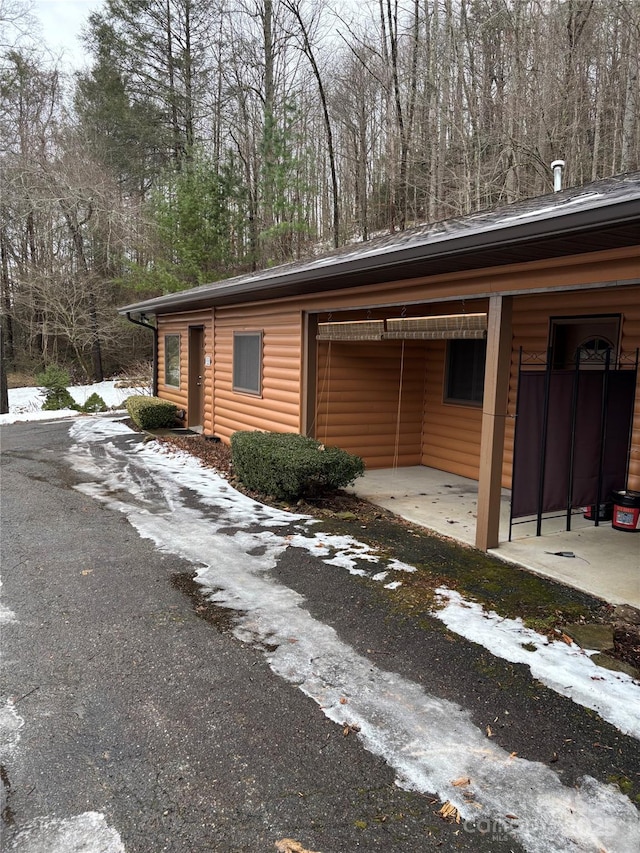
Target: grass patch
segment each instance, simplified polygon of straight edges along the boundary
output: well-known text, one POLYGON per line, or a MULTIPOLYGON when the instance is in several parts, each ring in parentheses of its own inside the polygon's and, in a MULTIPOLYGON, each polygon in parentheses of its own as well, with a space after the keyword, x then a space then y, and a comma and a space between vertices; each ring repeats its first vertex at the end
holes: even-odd
POLYGON ((367 523, 365 530, 361 525, 343 525, 344 531, 380 548, 387 554, 417 567, 417 572, 401 575, 402 585, 393 592, 394 609, 413 615, 425 614, 437 607, 436 588, 442 585, 455 589, 466 597, 479 601, 483 606, 509 618, 521 617, 527 626, 546 634, 560 624, 584 621, 602 621, 608 618, 611 608, 605 602, 574 589, 536 575, 477 550, 402 523, 395 516, 390 520, 385 516, 367 523))
POLYGON ((634 784, 632 780, 623 775, 612 774, 607 777, 607 783, 616 785, 624 796, 629 797, 637 802, 640 802, 640 793, 634 797, 634 784))

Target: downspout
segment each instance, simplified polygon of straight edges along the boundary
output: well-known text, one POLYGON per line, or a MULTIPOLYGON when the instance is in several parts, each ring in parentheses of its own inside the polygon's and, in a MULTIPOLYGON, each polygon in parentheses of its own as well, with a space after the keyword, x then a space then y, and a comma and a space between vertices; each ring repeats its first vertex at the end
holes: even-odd
MULTIPOLYGON (((127 312, 126 317, 131 323, 153 330, 153 347, 152 370, 152 392, 153 396, 157 396, 158 390, 157 363, 158 365, 158 331, 156 326, 141 320, 132 319, 131 312, 127 312)), ((141 318, 145 316, 144 314, 140 314, 141 318)))

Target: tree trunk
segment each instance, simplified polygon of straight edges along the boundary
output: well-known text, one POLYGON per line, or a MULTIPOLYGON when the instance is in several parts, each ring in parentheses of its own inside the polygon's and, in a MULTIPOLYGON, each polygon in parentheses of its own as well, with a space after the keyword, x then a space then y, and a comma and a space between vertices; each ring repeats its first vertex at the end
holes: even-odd
POLYGON ((171 112, 171 121, 173 140, 173 154, 176 164, 180 165, 184 152, 182 143, 178 116, 177 99, 175 81, 175 62, 173 54, 173 37, 170 0, 166 0, 166 20, 165 24, 166 46, 166 57, 168 76, 170 108, 171 112))
POLYGON ((6 369, 5 346, 5 337, 4 333, 5 317, 3 313, 0 323, 0 414, 5 414, 9 412, 7 376, 6 369))
POLYGON ((4 229, 0 234, 1 291, 3 325, 4 329, 2 356, 3 354, 3 365, 6 358, 12 365, 15 357, 14 348, 13 317, 13 309, 11 295, 11 285, 8 261, 8 242, 4 229))
POLYGON ((639 62, 637 50, 640 45, 636 33, 636 38, 631 37, 631 48, 629 54, 629 65, 627 73, 627 83, 625 95, 622 130, 620 169, 624 173, 636 167, 638 162, 634 160, 633 151, 636 133, 638 114, 638 82, 639 62))
MULTIPOLYGON (((89 317, 91 333, 91 355, 93 376, 94 382, 102 382, 104 378, 100 337, 100 332, 97 314, 96 299, 92 284, 90 280, 90 273, 84 249, 84 243, 80 226, 69 209, 65 207, 62 201, 63 213, 70 232, 77 257, 79 266, 87 285, 87 296, 89 317)), ((90 211, 88 217, 92 216, 90 211)))
POLYGON ((339 223, 339 207, 338 186, 332 128, 328 110, 326 95, 322 79, 309 38, 308 30, 304 22, 297 2, 289 2, 288 7, 295 17, 300 27, 303 38, 304 51, 308 58, 316 81, 321 102, 329 157, 333 202, 333 239, 334 247, 338 248, 340 244, 339 223))

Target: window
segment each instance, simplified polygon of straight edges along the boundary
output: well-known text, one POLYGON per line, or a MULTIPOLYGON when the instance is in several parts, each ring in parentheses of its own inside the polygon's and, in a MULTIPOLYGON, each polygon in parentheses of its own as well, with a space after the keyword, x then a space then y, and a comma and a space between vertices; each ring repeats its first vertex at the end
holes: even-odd
POLYGON ((620 333, 621 315, 587 315, 576 317, 550 317, 550 343, 552 350, 552 365, 554 369, 586 369, 604 369, 608 359, 611 367, 615 367, 617 348, 620 333))
POLYGON ((482 406, 483 398, 486 351, 486 339, 456 339, 448 341, 447 352, 447 366, 445 386, 445 401, 482 406))
POLYGON ((180 334, 164 335, 165 376, 165 384, 169 386, 180 387, 180 334))
POLYGON ((256 395, 261 395, 262 364, 262 332, 234 332, 233 345, 233 390, 256 395))
POLYGON ((582 342, 577 349, 576 354, 576 359, 582 364, 601 366, 606 365, 607 359, 611 365, 613 360, 614 346, 610 340, 602 337, 594 337, 582 342))

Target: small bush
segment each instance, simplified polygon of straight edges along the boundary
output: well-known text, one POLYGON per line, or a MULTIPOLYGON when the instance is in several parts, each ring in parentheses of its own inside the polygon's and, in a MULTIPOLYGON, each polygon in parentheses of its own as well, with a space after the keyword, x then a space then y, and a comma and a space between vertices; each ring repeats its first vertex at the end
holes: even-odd
POLYGON ((157 397, 138 395, 127 397, 125 404, 130 417, 140 429, 148 429, 169 428, 174 425, 176 418, 177 406, 171 402, 163 400, 157 397))
POLYGON ((95 392, 91 394, 83 405, 79 407, 79 410, 86 413, 94 413, 107 411, 107 405, 101 396, 95 392))
POLYGON ((36 379, 37 385, 43 388, 46 392, 53 391, 61 391, 67 389, 71 381, 69 372, 62 366, 55 364, 51 364, 43 371, 36 375, 36 379))
POLYGON ((80 410, 80 408, 73 398, 69 391, 64 387, 59 389, 50 389, 46 391, 45 399, 41 408, 48 411, 66 409, 80 410))
POLYGON ((45 399, 42 405, 42 410, 78 409, 78 406, 68 390, 67 386, 70 384, 70 376, 67 370, 61 366, 56 364, 51 364, 43 371, 36 376, 37 385, 45 391, 45 399))
POLYGON ((348 485, 364 473, 364 461, 360 458, 336 447, 326 447, 313 439, 298 434, 251 431, 237 431, 231 437, 232 460, 234 472, 241 482, 249 489, 281 499, 290 500, 302 497, 313 498, 348 485))

